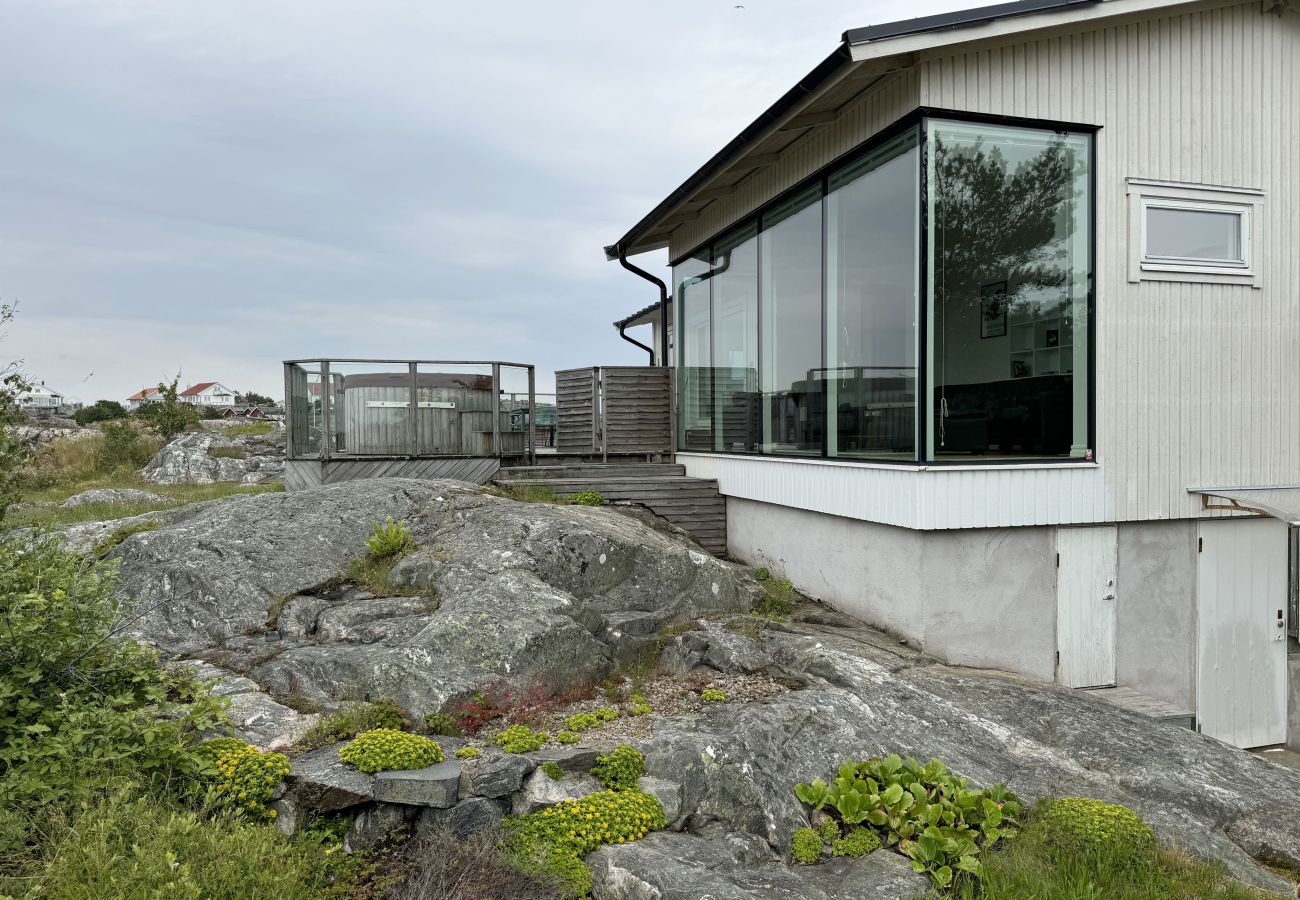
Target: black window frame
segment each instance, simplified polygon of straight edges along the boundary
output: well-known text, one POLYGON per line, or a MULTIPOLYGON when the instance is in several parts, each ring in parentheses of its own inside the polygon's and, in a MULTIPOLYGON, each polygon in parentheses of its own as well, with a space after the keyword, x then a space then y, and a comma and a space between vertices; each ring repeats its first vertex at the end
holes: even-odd
MULTIPOLYGON (((918 281, 915 460, 831 456, 827 444, 828 429, 823 426, 820 455, 763 453, 761 438, 755 451, 682 449, 678 452, 744 457, 759 457, 790 461, 834 461, 842 464, 917 470, 951 467, 1077 466, 1097 464, 1096 431, 1097 350, 1096 325, 1098 167, 1097 154, 1099 125, 1028 117, 1019 117, 934 107, 918 107, 691 249, 669 261, 672 268, 693 257, 712 259, 713 245, 736 231, 753 227, 755 235, 761 235, 764 215, 818 186, 822 213, 823 262, 826 249, 825 205, 831 174, 881 148, 910 129, 917 130, 917 147, 920 154, 917 221, 920 252, 916 263, 918 281), (1086 298, 1088 383, 1087 388, 1087 440, 1089 456, 1083 459, 1055 456, 985 459, 975 456, 960 459, 930 457, 928 449, 934 402, 929 392, 929 313, 932 300, 927 289, 928 267, 928 156, 930 149, 928 118, 1087 135, 1089 155, 1088 249, 1089 257, 1086 298)), ((826 363, 826 277, 821 279, 820 313, 823 368, 826 363)), ((756 353, 761 386, 763 358, 762 299, 760 291, 756 353)), ((674 278, 674 321, 684 328, 681 304, 674 278)), ((710 367, 712 367, 713 317, 712 293, 710 288, 710 367)), ((681 349, 684 334, 676 334, 676 346, 681 349)), ((761 241, 758 266, 761 272, 761 241)))

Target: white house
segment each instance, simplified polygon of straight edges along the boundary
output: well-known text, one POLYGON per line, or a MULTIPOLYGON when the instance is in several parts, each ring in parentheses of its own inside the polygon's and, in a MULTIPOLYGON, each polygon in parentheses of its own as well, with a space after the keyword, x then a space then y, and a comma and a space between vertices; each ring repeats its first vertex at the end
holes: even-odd
MULTIPOLYGON (((1300 509, 1300 183, 1293 164, 1300 133, 1300 15, 1290 0, 1023 0, 1015 3, 847 31, 831 54, 606 250, 612 260, 666 249, 671 263, 678 458, 690 475, 717 479, 727 499, 730 554, 784 572, 798 587, 953 663, 1005 669, 1080 688, 1119 685, 1193 713, 1201 731, 1243 747, 1287 742, 1289 694, 1300 711, 1296 576, 1300 509)), ((669 306, 632 318, 661 326, 669 306)))
POLYGON ((133 412, 137 410, 145 403, 158 399, 159 389, 156 387, 147 387, 140 390, 126 398, 123 404, 128 410, 133 412))
POLYGON ((178 399, 191 404, 201 406, 231 406, 235 400, 235 392, 218 382, 202 382, 190 386, 178 394, 178 399))
POLYGON ((40 415, 60 415, 74 411, 64 394, 46 386, 43 381, 38 384, 34 385, 28 390, 18 394, 16 400, 19 408, 31 414, 40 415))

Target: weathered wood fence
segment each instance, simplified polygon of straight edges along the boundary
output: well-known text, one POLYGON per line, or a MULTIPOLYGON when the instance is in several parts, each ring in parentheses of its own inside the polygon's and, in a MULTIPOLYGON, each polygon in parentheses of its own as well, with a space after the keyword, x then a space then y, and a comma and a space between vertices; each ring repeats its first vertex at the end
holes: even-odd
POLYGON ((667 367, 591 367, 556 371, 556 452, 578 454, 653 454, 673 452, 673 414, 672 369, 667 367))

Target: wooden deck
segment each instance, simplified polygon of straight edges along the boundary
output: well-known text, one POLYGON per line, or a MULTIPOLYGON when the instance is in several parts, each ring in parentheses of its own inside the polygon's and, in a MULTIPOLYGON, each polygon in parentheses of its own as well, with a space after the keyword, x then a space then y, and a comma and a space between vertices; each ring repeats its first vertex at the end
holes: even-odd
POLYGON ((454 479, 482 485, 490 481, 501 467, 501 461, 495 457, 460 457, 456 458, 375 458, 315 460, 286 460, 283 482, 287 491, 297 491, 362 478, 399 477, 429 479, 454 479))
POLYGON ((612 464, 571 464, 503 467, 493 480, 499 484, 533 484, 550 486, 561 497, 587 490, 599 491, 608 501, 639 505, 686 531, 709 552, 721 558, 727 554, 726 503, 714 479, 686 478, 684 465, 665 463, 616 463, 612 464))
POLYGON ((1115 687, 1086 689, 1089 694, 1112 704, 1154 719, 1190 729, 1195 728, 1195 715, 1192 711, 1140 693, 1128 686, 1120 685, 1115 687))

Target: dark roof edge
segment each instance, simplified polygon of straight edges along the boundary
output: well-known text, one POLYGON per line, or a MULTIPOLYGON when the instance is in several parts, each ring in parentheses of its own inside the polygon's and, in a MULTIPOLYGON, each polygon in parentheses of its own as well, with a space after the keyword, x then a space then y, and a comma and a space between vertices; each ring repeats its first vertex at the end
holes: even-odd
POLYGON ((1001 19, 1033 14, 1072 7, 1096 5, 1103 0, 1015 0, 1010 2, 853 29, 844 32, 843 39, 846 45, 861 44, 909 35, 974 26, 1001 19))
POLYGON ((847 43, 840 46, 741 132, 645 216, 614 244, 604 247, 607 260, 618 259, 620 249, 630 248, 654 222, 670 210, 728 161, 742 148, 753 141, 768 127, 826 81, 842 67, 852 63, 847 43))
POLYGON ((656 310, 660 307, 661 303, 657 301, 613 323, 616 328, 623 327, 636 319, 656 310))

